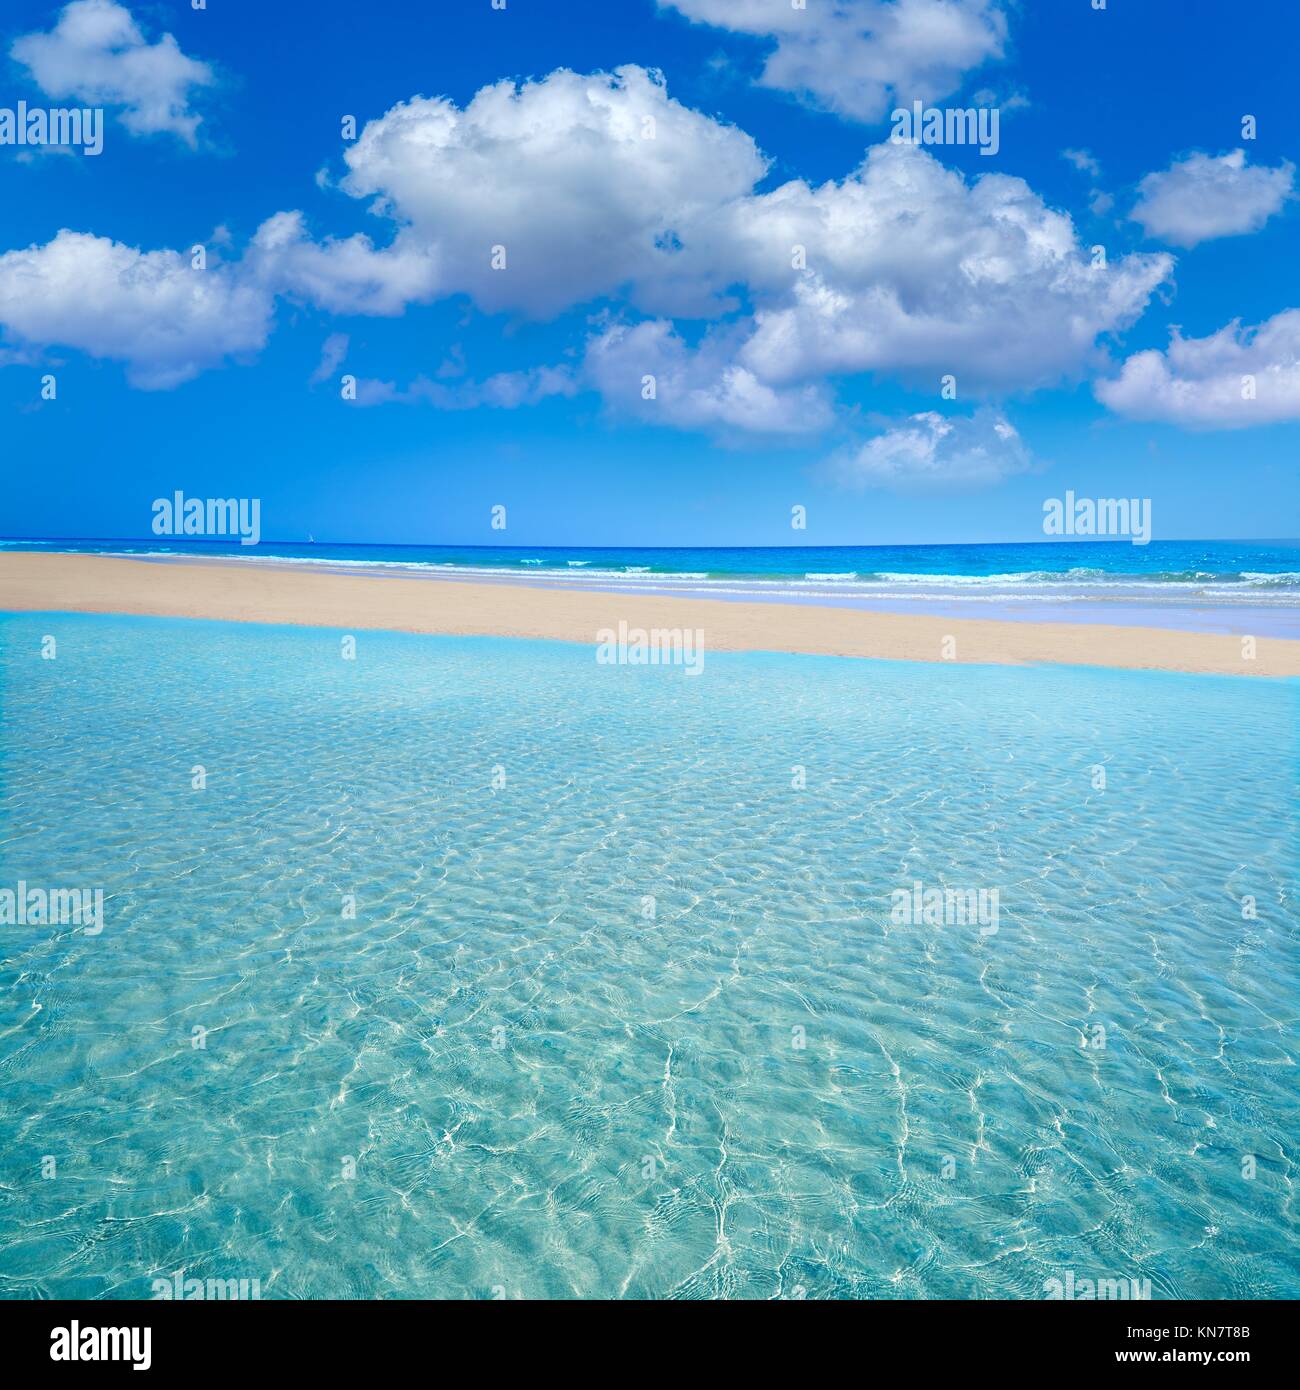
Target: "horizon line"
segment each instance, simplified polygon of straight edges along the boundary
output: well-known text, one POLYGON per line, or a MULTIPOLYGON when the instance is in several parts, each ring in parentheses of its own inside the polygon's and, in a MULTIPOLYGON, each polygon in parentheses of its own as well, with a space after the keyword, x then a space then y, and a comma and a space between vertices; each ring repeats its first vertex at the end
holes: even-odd
MULTIPOLYGON (((314 540, 283 538, 266 539, 242 549, 254 551, 266 545, 319 546, 348 546, 362 548, 510 550, 691 550, 745 551, 760 550, 867 550, 1042 545, 1130 544, 1128 537, 1066 536, 1030 540, 894 542, 746 544, 722 544, 708 543, 626 544, 614 542, 599 545, 527 542, 490 544, 478 542, 435 541, 417 542, 314 540)), ((10 542, 125 544, 162 544, 195 546, 239 544, 239 536, 222 538, 87 536, 20 536, 0 535, 0 544, 10 542)), ((1147 544, 1206 544, 1227 542, 1300 546, 1300 537, 1193 536, 1152 538, 1147 544)))

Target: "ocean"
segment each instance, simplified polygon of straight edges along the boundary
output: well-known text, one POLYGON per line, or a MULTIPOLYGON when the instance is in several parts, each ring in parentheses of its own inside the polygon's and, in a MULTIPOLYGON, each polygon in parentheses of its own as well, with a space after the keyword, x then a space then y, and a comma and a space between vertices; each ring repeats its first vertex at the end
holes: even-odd
POLYGON ((103 890, 100 927, 28 920, 0 925, 0 1295, 147 1299, 159 1279, 235 1280, 269 1297, 1038 1298, 1083 1280, 1119 1280, 1158 1299, 1300 1297, 1295 1141, 1300 1129, 1297 682, 1084 668, 954 666, 751 653, 711 655, 699 680, 676 668, 601 666, 578 644, 361 632, 351 661, 333 630, 57 614, 0 615, 0 888, 103 890))

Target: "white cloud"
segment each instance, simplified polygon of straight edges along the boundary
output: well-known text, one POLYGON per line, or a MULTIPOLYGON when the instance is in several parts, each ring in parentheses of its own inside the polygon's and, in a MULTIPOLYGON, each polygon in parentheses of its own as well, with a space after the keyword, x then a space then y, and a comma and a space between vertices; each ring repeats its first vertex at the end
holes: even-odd
MULTIPOLYGON (((761 196, 752 192, 767 165, 748 136, 672 102, 656 76, 629 68, 584 78, 564 71, 518 89, 508 82, 480 91, 463 113, 445 100, 414 99, 368 125, 346 157, 351 170, 342 186, 400 224, 388 256, 424 254, 437 269, 438 294, 467 293, 483 308, 547 316, 603 296, 621 296, 650 315, 715 316, 729 307, 728 291, 747 290, 753 314, 750 331, 736 339, 739 364, 759 382, 781 384, 828 374, 873 371, 911 376, 960 372, 971 387, 1032 387, 1078 372, 1096 356, 1096 338, 1131 324, 1174 264, 1168 255, 1131 255, 1094 270, 1068 216, 1051 210, 1022 180, 992 173, 970 183, 917 146, 878 144, 852 176, 814 188, 795 180, 761 196), (505 247, 506 269, 491 269, 491 247, 505 247), (807 272, 791 268, 796 245, 806 249, 807 272), (642 139, 646 116, 654 117, 654 139, 642 139)), ((328 257, 316 282, 299 288, 329 308, 328 257)))
POLYGON ((1285 160, 1276 168, 1247 165, 1243 149, 1216 157, 1197 152, 1165 171, 1147 175, 1139 185, 1139 200, 1131 215, 1149 235, 1187 249, 1207 240, 1257 231, 1292 195, 1294 166, 1285 160))
POLYGON ((969 182, 919 147, 882 143, 847 178, 813 188, 798 179, 756 196, 767 163, 748 135, 673 102, 658 75, 631 67, 585 77, 563 70, 519 87, 507 81, 481 90, 462 111, 445 99, 413 98, 368 124, 347 154, 345 190, 397 225, 389 248, 377 251, 365 236, 314 244, 296 213, 281 213, 260 228, 250 255, 264 284, 336 312, 397 313, 404 302, 465 293, 482 309, 546 317, 607 296, 656 317, 724 317, 745 294, 749 315, 693 352, 661 329, 617 330, 608 347, 668 346, 691 411, 658 411, 656 418, 714 416, 731 424, 747 398, 758 420, 782 419, 788 402, 782 391, 832 375, 872 372, 924 381, 955 373, 961 389, 1028 389, 1076 374, 1098 359, 1097 339, 1130 325, 1174 264, 1167 254, 1129 255, 1095 270, 1067 215, 1051 210, 1022 180, 994 173, 969 182), (504 247, 505 269, 492 267, 493 247, 504 247), (796 247, 802 247, 807 269, 795 269, 796 247))
POLYGON ((258 229, 246 256, 252 272, 270 291, 305 299, 333 313, 390 316, 401 314, 408 303, 426 301, 434 297, 438 281, 435 252, 400 236, 391 248, 376 250, 368 237, 358 234, 345 239, 328 239, 317 244, 308 237, 301 212, 281 212, 266 220, 258 229))
POLYGON ((391 403, 411 404, 426 403, 440 409, 461 410, 484 406, 507 409, 539 404, 542 400, 555 396, 570 397, 578 393, 580 386, 573 369, 563 366, 544 366, 527 370, 496 373, 480 382, 467 381, 448 384, 420 375, 405 389, 387 381, 360 378, 357 383, 357 404, 363 406, 391 403))
POLYGON ((323 341, 320 360, 309 379, 309 384, 314 386, 331 378, 345 359, 349 345, 349 336, 342 333, 332 333, 323 341))
POLYGON ((681 428, 773 434, 805 433, 825 429, 833 417, 828 397, 820 385, 778 388, 760 380, 752 371, 736 361, 734 333, 726 332, 707 335, 696 350, 689 347, 666 320, 650 320, 631 326, 619 324, 608 327, 589 342, 584 366, 587 381, 598 389, 613 410, 649 422, 681 428), (646 376, 654 378, 654 399, 644 399, 646 376))
POLYGON ((935 100, 957 89, 966 73, 1002 55, 1008 28, 1001 0, 839 0, 832 4, 815 1, 798 10, 787 0, 660 0, 661 5, 703 24, 776 41, 759 80, 761 85, 789 92, 844 117, 867 122, 880 120, 893 105, 935 100))
POLYGON ((396 248, 419 246, 437 261, 442 294, 465 293, 486 311, 515 310, 541 319, 602 296, 624 292, 644 308, 665 313, 700 307, 711 291, 681 275, 679 243, 730 199, 748 195, 767 166, 750 136, 672 101, 659 76, 632 65, 610 74, 578 75, 563 69, 519 87, 507 80, 481 89, 463 111, 446 99, 415 97, 368 124, 345 156, 349 171, 341 186, 354 196, 376 198, 375 208, 400 224, 396 248), (504 247, 505 269, 493 269, 493 247, 504 247))
MULTIPOLYGON (((612 75, 559 72, 519 87, 507 81, 481 90, 463 111, 444 99, 414 98, 368 124, 348 152, 344 190, 371 202, 391 238, 383 248, 364 235, 312 240, 298 211, 280 212, 259 226, 242 262, 217 272, 214 285, 268 321, 273 297, 281 294, 337 314, 395 315, 407 305, 464 293, 482 309, 545 317, 607 298, 629 321, 610 321, 588 344, 581 379, 598 387, 615 408, 681 427, 780 433, 820 429, 832 417, 830 378, 867 373, 938 387, 941 375, 955 374, 961 394, 1040 387, 1077 375, 1100 360, 1099 338, 1129 326, 1173 267, 1169 254, 1131 254, 1095 270, 1068 216, 1050 209, 1023 180, 993 173, 970 181, 917 146, 880 143, 848 177, 813 187, 797 179, 755 195, 768 164, 748 135, 673 102, 658 75, 627 67, 612 75), (712 319, 707 332, 685 338, 669 319, 712 319), (655 402, 640 401, 640 380, 649 373, 659 380, 655 402), (492 269, 492 247, 505 246, 506 269, 492 269)), ((214 317, 212 350, 203 353, 196 320, 179 335, 160 316, 155 339, 180 343, 176 381, 227 355, 228 326, 214 317)), ((77 331, 71 305, 60 337, 32 335, 134 360, 138 352, 108 351, 112 335, 77 331)), ((119 268, 100 257, 93 265, 118 293, 119 268)), ((92 313, 99 291, 88 268, 82 275, 92 313)), ((233 336, 245 342, 249 309, 240 307, 233 336)), ((142 334, 143 302, 131 301, 142 334)), ((152 377, 165 377, 158 348, 152 377)))
POLYGON ((48 244, 0 254, 0 325, 21 343, 37 347, 64 346, 125 363, 129 382, 145 389, 168 389, 235 355, 256 351, 264 345, 271 323, 272 300, 262 289, 242 282, 233 270, 220 265, 194 270, 189 258, 171 250, 143 251, 111 240, 64 229, 48 244))
POLYGON ((1290 308, 1254 328, 1244 328, 1235 320, 1208 338, 1186 339, 1175 328, 1167 352, 1144 351, 1127 359, 1118 378, 1097 383, 1096 395, 1109 408, 1131 418, 1204 428, 1235 428, 1300 420, 1300 310, 1290 308))
POLYGON ((1079 372, 1095 358, 1097 337, 1126 327, 1142 313, 1154 288, 1172 272, 1168 255, 1129 255, 1095 270, 1067 215, 1051 210, 1020 178, 988 174, 971 183, 917 147, 885 143, 872 148, 860 169, 843 181, 814 189, 795 181, 737 207, 717 253, 730 243, 757 300, 754 331, 740 358, 762 380, 778 383, 825 374, 874 372, 923 381, 952 373, 960 388, 1033 388, 1079 372), (793 245, 806 247, 807 273, 789 271, 793 245))
POLYGON ((854 489, 885 488, 897 491, 957 490, 987 487, 1031 468, 1030 456, 1016 430, 999 413, 984 408, 967 417, 945 417, 935 412, 924 412, 895 423, 877 436, 832 454, 819 470, 827 480, 854 489))
POLYGON ((26 34, 11 44, 10 55, 29 70, 44 92, 55 99, 72 99, 88 105, 122 106, 121 122, 135 134, 169 132, 193 146, 200 118, 189 110, 192 89, 210 85, 216 80, 210 67, 183 54, 172 34, 166 34, 150 45, 127 9, 111 0, 73 0, 62 11, 52 32, 26 34))
MULTIPOLYGON (((824 431, 834 420, 829 395, 820 384, 773 389, 735 362, 736 328, 720 329, 704 335, 696 347, 689 345, 666 319, 608 323, 590 337, 580 366, 557 365, 496 374, 481 382, 463 381, 443 382, 420 375, 407 386, 371 379, 358 380, 357 404, 423 403, 446 409, 463 409, 485 405, 509 408, 536 404, 551 396, 571 397, 584 390, 596 390, 614 415, 647 423, 719 434, 792 435, 824 431)), ((460 363, 447 363, 438 375, 458 375, 460 363)))
POLYGON ((984 107, 998 107, 1002 119, 1018 111, 1030 109, 1032 103, 1022 90, 1011 89, 1000 92, 994 88, 982 88, 971 94, 970 104, 977 108, 984 107))
POLYGON ((1098 161, 1086 150, 1068 148, 1061 151, 1062 156, 1078 170, 1095 178, 1099 177, 1101 173, 1101 167, 1098 161))
MULTIPOLYGON (((215 263, 210 245, 206 269, 194 269, 189 255, 170 250, 143 251, 106 238, 64 229, 50 243, 0 254, 0 324, 21 349, 29 351, 58 346, 76 348, 96 358, 124 362, 129 383, 147 389, 167 389, 187 381, 205 369, 262 349, 271 331, 276 295, 308 298, 335 313, 399 314, 409 301, 431 296, 433 279, 428 255, 419 247, 377 251, 364 236, 313 243, 306 238, 300 213, 281 213, 262 224, 241 261, 215 263)), ((313 382, 331 374, 347 346, 347 336, 335 333, 327 339, 313 382)), ((210 242, 221 243, 220 229, 210 242)))

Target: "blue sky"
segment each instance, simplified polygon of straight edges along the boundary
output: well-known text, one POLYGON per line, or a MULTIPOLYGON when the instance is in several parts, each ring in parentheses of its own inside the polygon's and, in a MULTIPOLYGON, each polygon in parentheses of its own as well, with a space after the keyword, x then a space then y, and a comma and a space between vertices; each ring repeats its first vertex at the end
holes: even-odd
POLYGON ((154 497, 259 496, 267 538, 422 543, 609 544, 848 544, 1035 539, 1047 496, 1150 496, 1157 537, 1279 537, 1300 533, 1300 278, 1296 265, 1294 64, 1300 21, 1285 0, 1234 8, 1203 0, 1051 0, 862 0, 795 11, 786 0, 576 2, 340 5, 82 1, 70 7, 10 1, 3 14, 4 107, 104 106, 102 155, 0 146, 6 209, 0 237, 0 400, 7 422, 0 533, 36 536, 145 536, 154 497), (890 144, 890 111, 913 103, 998 110, 999 149, 890 144), (493 504, 508 507, 507 533, 488 528, 493 504), (807 507, 808 530, 791 533, 792 505, 807 507), (340 398, 345 373, 357 379, 357 401, 340 398), (358 140, 341 139, 343 116, 356 117, 358 140))

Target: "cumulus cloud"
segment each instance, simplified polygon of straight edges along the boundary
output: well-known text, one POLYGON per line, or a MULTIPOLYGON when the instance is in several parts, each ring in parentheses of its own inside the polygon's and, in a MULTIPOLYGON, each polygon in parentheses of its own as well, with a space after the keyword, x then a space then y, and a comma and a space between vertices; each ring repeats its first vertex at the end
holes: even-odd
POLYGON ((666 320, 648 320, 635 325, 613 324, 589 342, 584 364, 587 382, 599 390, 614 412, 633 415, 647 422, 710 431, 743 431, 766 434, 798 434, 824 429, 833 417, 827 393, 819 384, 775 388, 736 360, 735 332, 708 334, 697 348, 691 348, 666 320))
POLYGON ((74 0, 64 8, 51 32, 35 32, 16 39, 9 54, 28 69, 43 91, 54 99, 123 108, 119 119, 135 134, 170 132, 192 146, 201 118, 189 109, 193 89, 211 85, 216 79, 210 66, 185 56, 170 33, 150 45, 128 9, 112 0, 74 0))
MULTIPOLYGON (((969 180, 918 146, 881 143, 847 177, 814 187, 797 179, 758 195, 768 164, 748 135, 672 101, 657 74, 626 67, 612 74, 553 73, 542 81, 484 87, 463 110, 443 99, 414 98, 368 124, 346 155, 345 192, 367 201, 386 227, 386 246, 361 235, 313 240, 299 211, 278 212, 259 226, 241 262, 218 272, 213 286, 266 320, 277 295, 339 314, 395 315, 409 305, 462 294, 482 309, 542 318, 606 299, 613 309, 588 344, 580 375, 618 409, 679 427, 779 433, 820 429, 832 416, 832 379, 864 372, 931 386, 953 373, 962 392, 1035 388, 1077 375, 1101 359, 1099 340, 1136 320, 1174 263, 1168 254, 1131 254, 1095 270, 1068 216, 1049 208, 1023 180, 996 173, 969 180), (642 377, 656 377, 655 400, 641 400, 642 377), (684 336, 677 322, 693 317, 707 326, 684 336)), ((196 334, 173 333, 160 299, 156 341, 177 343, 177 381, 227 354, 228 326, 213 318, 213 348, 201 354, 196 334)), ((100 256, 82 270, 89 305, 119 293, 119 267, 100 256)), ((97 335, 72 336, 71 317, 58 341, 85 346, 97 335)), ((163 378, 161 346, 153 355, 155 381, 163 378)))
MULTIPOLYGON (((1097 338, 1131 324, 1174 264, 1168 255, 1130 255, 1096 271, 1066 215, 1052 210, 1020 179, 990 173, 970 183, 919 147, 883 143, 849 177, 814 188, 796 179, 760 196, 753 191, 767 163, 747 135, 676 104, 656 75, 625 67, 613 75, 558 72, 537 83, 486 87, 462 111, 442 99, 404 102, 367 127, 346 156, 350 171, 342 186, 399 224, 389 256, 423 254, 435 268, 438 294, 468 293, 480 307, 545 317, 604 296, 624 296, 631 306, 654 316, 718 317, 743 293, 753 313, 749 332, 736 340, 739 364, 759 382, 781 384, 837 372, 964 373, 972 386, 1034 386, 1080 370, 1094 358, 1097 338), (502 247, 505 269, 492 269, 492 247, 502 247)), ((319 284, 313 297, 329 308, 327 285, 319 284)))
POLYGON ((1196 428, 1233 428, 1300 420, 1300 310, 1289 309, 1255 327, 1243 328, 1237 319, 1209 337, 1189 340, 1175 328, 1167 352, 1146 351, 1127 358, 1117 379, 1097 383, 1096 396, 1112 410, 1135 419, 1166 422, 1196 428))
POLYGON ((1206 240, 1258 231, 1292 196, 1294 166, 1285 160, 1276 168, 1247 165, 1245 152, 1241 149, 1216 157, 1197 152, 1165 171, 1149 174, 1139 183, 1139 199, 1131 216, 1151 236, 1188 249, 1206 240))
POLYGON ((660 76, 630 65, 610 74, 579 75, 563 69, 519 87, 507 80, 481 89, 463 110, 443 98, 412 98, 367 124, 345 156, 349 171, 341 186, 353 196, 374 198, 375 209, 399 223, 397 249, 419 246, 436 260, 443 294, 465 293, 487 312, 513 310, 541 319, 599 297, 623 292, 651 311, 679 312, 706 301, 711 291, 681 272, 681 246, 691 231, 730 199, 748 195, 768 166, 750 136, 671 100, 660 76))
POLYGON ((270 290, 309 301, 333 313, 390 316, 401 314, 408 303, 426 301, 435 296, 438 284, 435 249, 400 238, 390 249, 376 249, 368 237, 361 235, 315 242, 308 235, 301 211, 277 213, 258 228, 246 258, 253 275, 270 290))
MULTIPOLYGON (((166 249, 146 251, 98 236, 63 229, 51 242, 0 254, 0 324, 16 349, 29 353, 56 346, 76 348, 96 358, 124 362, 129 383, 147 389, 169 389, 228 359, 260 351, 270 334, 277 295, 310 300, 331 312, 382 315, 400 314, 409 301, 430 298, 435 281, 428 254, 419 246, 377 251, 364 236, 313 243, 307 236, 299 212, 277 214, 258 229, 242 260, 194 267, 189 255, 166 249)), ((333 373, 347 347, 345 334, 327 337, 313 383, 333 373)))
POLYGON ((752 333, 740 357, 763 381, 782 382, 824 374, 875 372, 912 378, 953 373, 963 387, 1021 388, 1047 384, 1084 368, 1096 356, 1096 339, 1133 323, 1174 264, 1168 255, 1129 255, 1095 270, 1068 216, 1050 209, 1022 180, 995 173, 970 182, 916 146, 876 145, 853 176, 815 189, 794 181, 735 210, 728 236, 738 249, 750 285, 760 291, 752 333), (790 275, 791 246, 805 247, 807 272, 790 275))
POLYGON ((219 265, 194 270, 188 257, 171 250, 144 251, 105 238, 64 229, 48 244, 0 254, 0 325, 22 344, 78 348, 96 357, 125 362, 129 382, 145 389, 168 389, 235 355, 256 351, 265 344, 271 322, 272 300, 262 289, 243 282, 232 269, 219 265))
POLYGON ((674 9, 696 22, 774 41, 759 81, 763 86, 788 92, 844 117, 865 122, 880 120, 893 105, 935 100, 957 89, 966 73, 1002 55, 1007 34, 1006 14, 1000 0, 838 0, 835 4, 812 3, 798 10, 786 0, 660 0, 661 7, 674 9))
POLYGON ((935 412, 924 412, 895 423, 877 435, 834 453, 821 467, 822 476, 834 483, 854 489, 883 488, 900 491, 974 489, 990 486, 1031 467, 1031 458, 1017 431, 1004 417, 987 407, 967 417, 945 417, 935 412))

